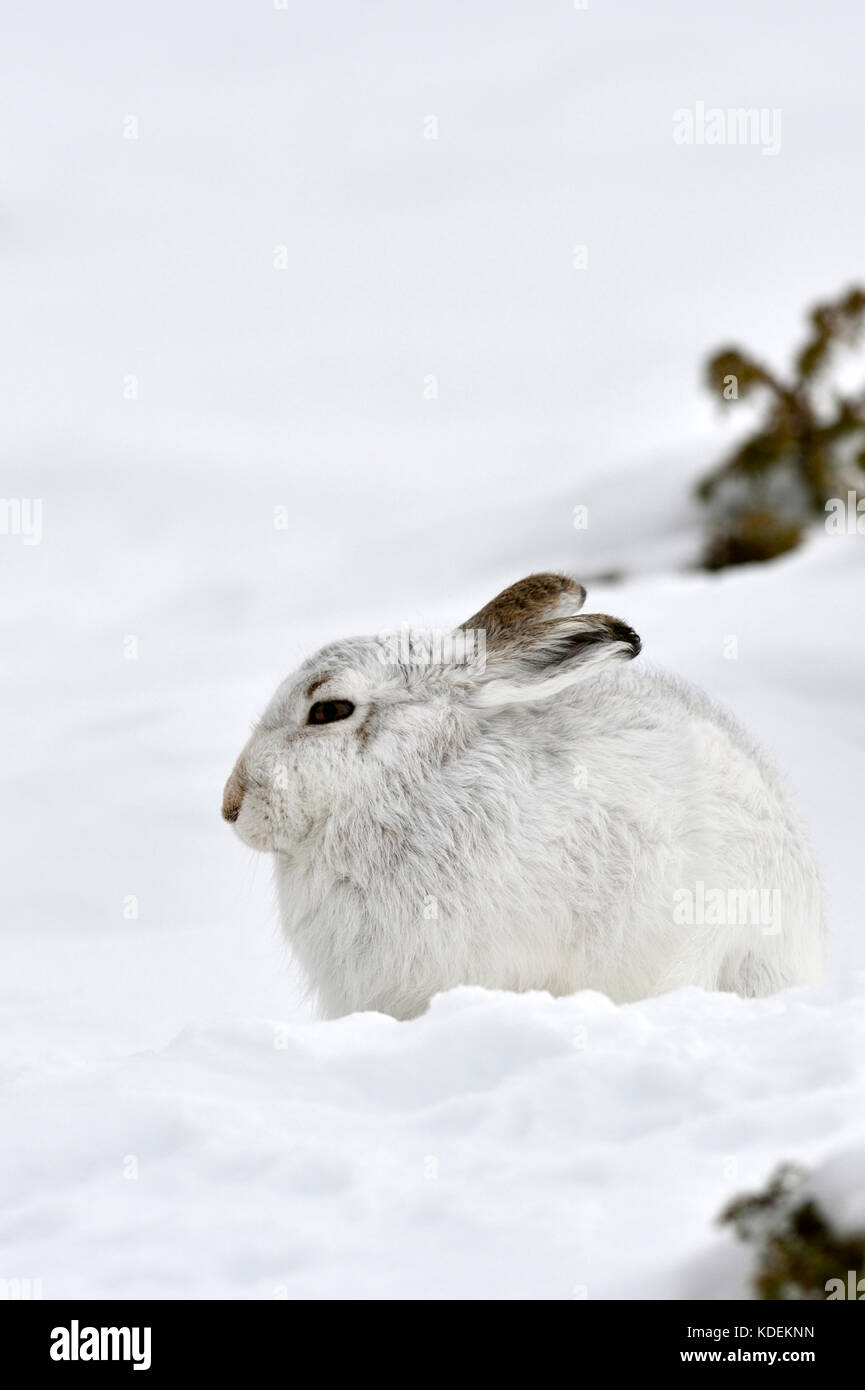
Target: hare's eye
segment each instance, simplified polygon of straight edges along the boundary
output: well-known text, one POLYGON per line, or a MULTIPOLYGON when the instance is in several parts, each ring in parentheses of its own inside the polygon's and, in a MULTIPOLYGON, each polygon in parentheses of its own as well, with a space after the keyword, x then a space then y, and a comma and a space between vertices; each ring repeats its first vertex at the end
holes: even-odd
POLYGON ((311 706, 308 717, 308 724, 324 724, 348 718, 355 711, 355 706, 352 702, 345 700, 334 700, 315 703, 311 706))

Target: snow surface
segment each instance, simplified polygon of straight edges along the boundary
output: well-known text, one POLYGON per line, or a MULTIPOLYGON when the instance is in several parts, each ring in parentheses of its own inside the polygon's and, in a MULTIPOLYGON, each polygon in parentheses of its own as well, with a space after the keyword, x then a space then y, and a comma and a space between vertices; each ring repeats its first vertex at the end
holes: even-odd
POLYGON ((725 26, 688 0, 653 6, 527 7, 517 0, 418 7, 250 6, 243 0, 158 0, 137 9, 91 1, 16 9, 3 40, 9 77, 0 263, 9 333, 2 336, 4 495, 43 498, 43 543, 1 535, 4 816, 2 821, 0 1279, 41 1279, 44 1296, 708 1298, 743 1293, 747 1259, 712 1222, 731 1195, 760 1186, 780 1160, 818 1161, 865 1139, 865 970, 861 822, 865 767, 865 550, 856 539, 823 537, 778 564, 712 577, 674 572, 697 545, 690 483, 731 438, 698 382, 701 357, 730 338, 782 362, 809 302, 860 276, 865 185, 859 176, 861 15, 839 1, 728 5, 725 26), (522 573, 560 566, 584 578, 627 571, 625 584, 592 584, 588 604, 633 622, 651 659, 697 681, 729 706, 779 761, 810 828, 826 878, 833 970, 826 991, 752 1002, 688 991, 617 1010, 596 994, 561 1000, 457 990, 409 1025, 370 1015, 317 1023, 278 937, 267 863, 248 854, 219 819, 222 784, 257 712, 293 664, 325 639, 415 621, 458 622, 522 573), (672 111, 699 101, 783 108, 782 150, 681 148, 671 141, 672 111), (439 116, 439 141, 422 140, 426 114, 439 116), (574 245, 589 246, 587 271, 572 268, 574 245), (573 508, 588 505, 588 530, 574 530, 573 508))

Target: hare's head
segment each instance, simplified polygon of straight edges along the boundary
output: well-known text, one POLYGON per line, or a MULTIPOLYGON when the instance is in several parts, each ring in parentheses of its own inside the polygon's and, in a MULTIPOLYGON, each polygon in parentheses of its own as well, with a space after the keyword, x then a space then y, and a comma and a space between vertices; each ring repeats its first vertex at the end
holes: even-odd
POLYGON ((567 576, 539 573, 510 586, 456 630, 441 632, 405 630, 384 636, 347 639, 324 647, 277 689, 226 783, 222 814, 247 844, 259 850, 293 850, 325 828, 332 814, 374 808, 426 781, 444 761, 459 755, 503 707, 546 701, 608 664, 631 659, 640 651, 640 639, 626 623, 602 614, 579 614, 586 590, 567 576))

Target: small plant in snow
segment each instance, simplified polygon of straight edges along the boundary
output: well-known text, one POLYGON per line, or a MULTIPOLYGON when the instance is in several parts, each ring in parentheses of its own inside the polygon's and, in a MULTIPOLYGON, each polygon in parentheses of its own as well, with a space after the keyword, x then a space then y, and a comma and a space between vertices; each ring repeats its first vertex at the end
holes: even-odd
POLYGON ((839 1233, 829 1219, 812 1191, 808 1174, 796 1165, 785 1164, 778 1168, 764 1191, 738 1197, 721 1213, 721 1223, 730 1225, 741 1239, 756 1249, 756 1264, 753 1276, 754 1290, 759 1298, 769 1300, 827 1300, 865 1296, 865 1278, 860 1279, 865 1273, 865 1232, 839 1233))
POLYGON ((834 300, 818 304, 809 312, 809 334, 794 359, 792 370, 786 378, 736 346, 719 350, 706 364, 706 384, 727 411, 737 401, 760 398, 764 412, 756 428, 699 483, 698 496, 708 507, 708 535, 702 563, 710 569, 769 559, 797 546, 810 520, 825 517, 827 504, 851 490, 865 497, 865 385, 846 393, 830 388, 828 373, 838 347, 857 343, 865 326, 865 289, 853 286, 834 300))

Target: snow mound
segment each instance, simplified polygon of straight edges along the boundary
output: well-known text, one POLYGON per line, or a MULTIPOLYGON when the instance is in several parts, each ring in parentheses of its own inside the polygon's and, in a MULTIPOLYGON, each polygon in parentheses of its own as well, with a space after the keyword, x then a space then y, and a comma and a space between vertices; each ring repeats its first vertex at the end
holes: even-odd
POLYGON ((756 1183, 785 1152, 817 1156, 825 1133, 861 1138, 865 1099, 865 991, 834 1001, 804 991, 756 1002, 691 990, 619 1009, 593 992, 562 999, 461 989, 436 999, 428 1015, 405 1025, 372 1013, 331 1023, 251 1021, 185 1029, 165 1048, 11 1084, 8 1093, 18 1152, 3 1159, 3 1186, 17 1194, 2 1229, 10 1275, 41 1279, 45 1297, 418 1298, 653 1298, 745 1296, 738 1266, 726 1288, 724 1238, 712 1242, 711 1223, 730 1193, 756 1183), (708 1253, 713 1256, 703 1272, 688 1273, 708 1253))

